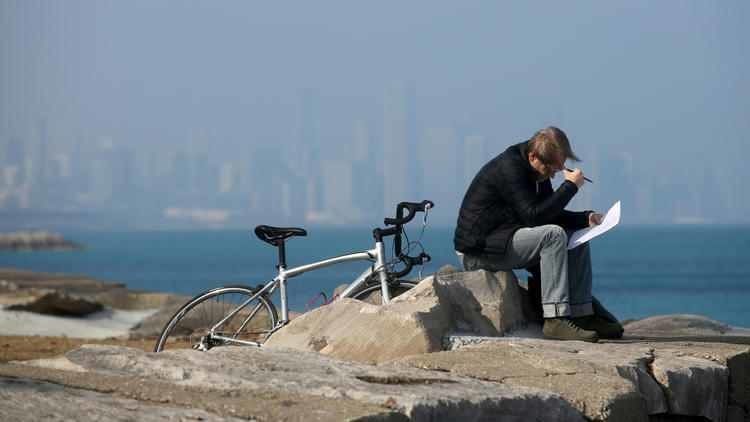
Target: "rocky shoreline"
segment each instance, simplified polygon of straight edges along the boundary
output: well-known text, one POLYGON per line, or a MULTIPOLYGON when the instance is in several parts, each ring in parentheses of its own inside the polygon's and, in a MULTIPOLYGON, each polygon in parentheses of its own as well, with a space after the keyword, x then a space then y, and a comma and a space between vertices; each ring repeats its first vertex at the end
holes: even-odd
POLYGON ((44 273, 4 268, 0 269, 0 335, 29 335, 62 336, 78 338, 136 337, 133 325, 140 325, 147 321, 154 321, 149 325, 142 327, 140 331, 150 330, 149 335, 155 336, 165 321, 187 298, 183 296, 165 293, 131 290, 121 283, 107 282, 77 275, 44 273))
MULTIPOLYGON (((124 339, 104 345, 75 345, 62 357, 0 364, 0 408, 8 420, 104 420, 280 420, 437 421, 441 420, 672 421, 749 422, 750 416, 750 332, 694 315, 661 316, 627 323, 623 339, 596 343, 548 341, 540 338, 539 326, 525 316, 525 292, 510 273, 463 272, 447 268, 424 280, 419 286, 383 307, 346 299, 306 312, 276 334, 267 347, 217 347, 207 352, 176 350, 156 354, 148 352, 149 338, 169 311, 156 313, 150 324, 140 324, 129 344, 124 339)), ((174 304, 164 299, 161 303, 165 310, 174 304)))
POLYGON ((34 231, 21 231, 17 232, 0 234, 0 250, 19 251, 26 251, 49 250, 63 251, 78 250, 84 249, 84 246, 65 239, 62 235, 39 230, 34 231))
POLYGON ((55 307, 68 308, 58 315, 70 315, 83 316, 99 310, 103 307, 124 310, 137 310, 161 308, 169 301, 175 299, 184 300, 185 297, 166 293, 132 290, 128 289, 125 284, 94 279, 83 275, 47 273, 7 268, 0 268, 0 304, 32 308, 33 312, 56 315, 55 307), (43 305, 49 303, 48 308, 43 305))

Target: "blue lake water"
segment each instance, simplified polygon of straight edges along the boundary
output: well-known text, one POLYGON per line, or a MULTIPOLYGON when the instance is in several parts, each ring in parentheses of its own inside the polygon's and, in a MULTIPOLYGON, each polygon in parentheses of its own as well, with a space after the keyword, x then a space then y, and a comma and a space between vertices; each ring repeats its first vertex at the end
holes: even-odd
MULTIPOLYGON (((660 314, 683 313, 701 314, 737 326, 750 327, 750 226, 671 226, 665 227, 621 226, 592 242, 594 293, 619 319, 635 319, 660 314)), ((126 283, 130 288, 191 294, 224 284, 240 284, 257 285, 275 276, 276 249, 256 239, 250 231, 228 230, 222 231, 64 232, 67 238, 87 245, 87 250, 75 252, 46 252, 0 253, 0 266, 50 272, 77 273, 104 280, 126 283)), ((293 266, 352 251, 364 250, 373 247, 370 229, 311 228, 307 238, 294 238, 287 245, 288 265, 293 266)), ((329 294, 337 285, 352 280, 368 263, 348 263, 306 274, 290 280, 289 291, 291 309, 304 310, 309 302, 320 290, 329 294)), ((444 264, 458 265, 452 246, 452 228, 429 227, 423 239, 424 248, 434 259, 422 272, 428 275, 444 264)), ((418 233, 416 226, 409 233, 415 238, 418 233)))

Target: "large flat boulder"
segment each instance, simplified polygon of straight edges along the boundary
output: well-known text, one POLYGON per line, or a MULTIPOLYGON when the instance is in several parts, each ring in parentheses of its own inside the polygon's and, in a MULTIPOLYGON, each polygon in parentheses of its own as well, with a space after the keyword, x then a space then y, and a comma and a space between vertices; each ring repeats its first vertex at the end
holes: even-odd
POLYGON ((211 420, 216 421, 241 421, 247 419, 228 416, 221 416, 199 409, 175 405, 162 404, 125 398, 90 390, 30 379, 0 377, 0 402, 2 402, 3 420, 8 421, 134 421, 155 422, 168 420, 191 421, 211 420))
MULTIPOLYGON (((85 346, 67 354, 66 359, 78 370, 66 373, 70 380, 96 376, 110 378, 109 388, 116 394, 138 385, 139 380, 148 380, 140 400, 171 404, 182 403, 181 391, 189 398, 195 391, 203 391, 207 397, 236 398, 231 404, 238 407, 238 416, 262 420, 352 420, 433 421, 456 420, 475 421, 498 420, 520 421, 533 420, 584 421, 582 414, 557 394, 534 388, 509 385, 450 374, 405 367, 384 367, 337 360, 315 353, 288 350, 247 347, 232 347, 216 348, 204 353, 188 350, 177 350, 158 353, 148 353, 134 349, 106 346, 85 346), (238 403, 250 402, 254 407, 256 414, 241 413, 238 403), (147 386, 158 386, 160 391, 147 386), (297 410, 291 415, 289 409, 297 410)), ((47 361, 33 362, 35 368, 44 367, 47 361)), ((71 384, 63 378, 56 378, 56 382, 71 384)), ((57 360, 53 367, 66 367, 57 360)), ((0 377, 5 372, 0 365, 0 377)))
POLYGON ((580 342, 566 342, 506 337, 490 339, 473 338, 455 350, 408 357, 389 363, 439 371, 512 385, 540 388, 558 393, 591 420, 614 421, 646 421, 659 415, 681 415, 721 422, 731 415, 736 419, 738 414, 744 418, 748 403, 748 387, 750 380, 750 349, 744 345, 708 343, 668 342, 663 343, 615 342, 595 344, 580 342))
POLYGON ((584 342, 562 342, 531 339, 516 339, 506 338, 463 347, 457 350, 402 358, 394 364, 441 371, 518 386, 530 386, 556 392, 561 395, 591 420, 624 421, 647 421, 649 412, 664 413, 667 409, 663 396, 650 401, 644 399, 641 389, 653 395, 661 392, 659 385, 648 375, 649 348, 642 346, 624 351, 618 348, 589 348, 584 342), (622 366, 627 373, 625 378, 618 371, 617 366, 622 366))
MULTIPOLYGON (((512 337, 453 336, 453 350, 408 355, 373 365, 336 359, 317 353, 282 348, 218 347, 204 353, 191 350, 178 350, 155 354, 127 348, 87 346, 67 354, 65 358, 34 362, 30 365, 0 365, 0 376, 47 381, 70 388, 92 390, 175 407, 185 406, 210 411, 222 417, 236 416, 260 420, 537 420, 645 421, 654 422, 697 421, 737 422, 750 420, 750 348, 745 344, 714 343, 702 341, 626 339, 595 344, 512 337), (36 374, 43 369, 66 375, 36 374)), ((46 391, 44 386, 31 383, 25 386, 30 393, 46 391)), ((19 405, 7 400, 13 414, 19 414, 19 405)), ((382 312, 385 307, 370 306, 369 311, 382 312)))

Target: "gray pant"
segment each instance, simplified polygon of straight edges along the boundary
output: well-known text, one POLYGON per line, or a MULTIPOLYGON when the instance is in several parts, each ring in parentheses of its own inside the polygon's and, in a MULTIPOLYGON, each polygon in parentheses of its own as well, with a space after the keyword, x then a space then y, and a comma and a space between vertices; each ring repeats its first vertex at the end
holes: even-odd
POLYGON ((568 233, 559 225, 545 225, 531 228, 522 228, 516 231, 504 255, 485 254, 479 255, 458 254, 466 271, 481 269, 492 271, 519 269, 540 265, 541 269, 541 283, 543 314, 545 318, 566 317, 577 317, 593 314, 592 303, 592 279, 590 249, 587 243, 570 250, 567 249, 568 233))

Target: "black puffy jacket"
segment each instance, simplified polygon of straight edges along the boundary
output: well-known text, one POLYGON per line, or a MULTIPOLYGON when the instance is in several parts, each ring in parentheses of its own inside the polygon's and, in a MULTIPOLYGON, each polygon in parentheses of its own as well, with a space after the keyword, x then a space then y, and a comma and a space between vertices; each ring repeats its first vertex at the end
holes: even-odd
POLYGON ((528 161, 527 155, 528 141, 511 146, 483 166, 471 183, 465 195, 460 209, 454 237, 454 246, 457 251, 473 254, 485 253, 501 255, 505 253, 509 242, 516 230, 523 227, 532 227, 548 224, 556 224, 568 229, 580 229, 588 226, 588 211, 572 212, 563 209, 578 191, 578 187, 570 181, 565 181, 554 192, 550 180, 537 182, 538 175, 528 161))

